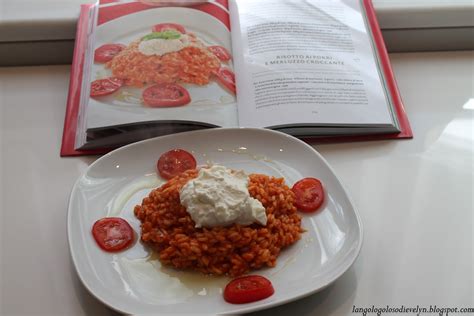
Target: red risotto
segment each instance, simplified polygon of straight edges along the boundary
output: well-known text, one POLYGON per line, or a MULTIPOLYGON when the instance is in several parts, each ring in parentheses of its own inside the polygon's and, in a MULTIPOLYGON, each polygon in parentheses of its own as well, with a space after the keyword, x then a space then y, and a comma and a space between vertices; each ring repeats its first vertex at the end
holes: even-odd
POLYGON ((243 226, 236 224, 226 227, 202 228, 196 228, 194 222, 184 207, 180 204, 179 191, 189 180, 196 178, 198 174, 197 170, 189 170, 169 180, 162 186, 152 191, 143 201, 141 205, 137 205, 134 210, 135 215, 141 222, 141 240, 158 253, 160 261, 164 264, 178 269, 195 270, 207 274, 238 276, 252 270, 264 267, 274 267, 281 250, 299 240, 303 231, 300 217, 297 213, 294 204, 294 194, 282 179, 259 174, 250 174, 249 179, 249 192, 252 197, 258 199, 266 209, 267 225, 253 224, 249 226, 243 226))
POLYGON ((162 56, 153 55, 149 56, 142 54, 138 49, 139 41, 135 41, 122 51, 105 65, 112 70, 113 76, 124 80, 126 85, 141 87, 147 84, 160 83, 190 83, 200 85, 208 84, 212 75, 220 68, 220 60, 202 45, 194 47, 187 47, 177 52, 169 53, 162 56))

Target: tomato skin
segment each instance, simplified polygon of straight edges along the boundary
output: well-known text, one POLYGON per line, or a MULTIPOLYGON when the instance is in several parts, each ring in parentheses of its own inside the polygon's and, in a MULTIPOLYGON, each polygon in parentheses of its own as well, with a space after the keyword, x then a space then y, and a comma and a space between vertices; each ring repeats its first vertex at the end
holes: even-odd
POLYGON ((91 85, 90 96, 93 97, 97 97, 102 96, 109 95, 113 93, 123 86, 123 80, 122 80, 118 78, 110 77, 112 78, 99 79, 92 82, 91 85))
POLYGON ((125 45, 121 44, 104 44, 95 50, 94 55, 94 62, 99 63, 105 63, 111 60, 126 47, 125 45))
POLYGON ((99 247, 108 252, 117 252, 122 250, 128 247, 133 243, 134 239, 134 233, 133 229, 128 222, 121 218, 115 217, 106 217, 96 221, 92 228, 92 232, 93 236, 97 243, 99 247))
POLYGON ((186 32, 185 28, 182 25, 174 23, 161 23, 153 26, 152 29, 153 32, 161 32, 167 30, 175 30, 183 34, 187 33, 186 32))
POLYGON ((187 104, 191 102, 191 98, 189 92, 185 88, 178 84, 168 83, 164 83, 160 84, 156 84, 145 89, 142 94, 143 100, 145 105, 152 107, 173 107, 182 106, 187 104))
POLYGON ((173 149, 161 155, 157 163, 157 169, 160 176, 165 179, 168 180, 181 173, 187 170, 195 169, 197 165, 195 158, 192 154, 182 149, 173 149))
POLYGON ((236 94, 235 75, 230 69, 221 67, 216 74, 218 81, 226 88, 235 95, 236 94))
POLYGON ((228 61, 231 59, 231 55, 227 50, 227 49, 221 46, 211 46, 207 48, 221 61, 226 62, 224 61, 228 61))
POLYGON ((317 210, 323 204, 324 200, 324 192, 323 187, 321 181, 315 178, 304 178, 295 183, 292 189, 296 197, 295 204, 298 209, 303 212, 313 212, 317 210))
POLYGON ((274 294, 274 289, 272 284, 269 280, 262 276, 256 275, 250 275, 237 278, 228 283, 224 290, 224 299, 228 302, 234 304, 243 304, 252 302, 264 299, 274 294))

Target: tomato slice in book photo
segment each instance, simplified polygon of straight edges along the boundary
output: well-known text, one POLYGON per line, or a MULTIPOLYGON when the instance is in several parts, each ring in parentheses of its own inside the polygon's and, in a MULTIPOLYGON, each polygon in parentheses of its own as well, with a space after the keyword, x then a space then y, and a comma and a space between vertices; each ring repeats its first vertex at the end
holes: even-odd
POLYGON ((94 55, 94 62, 99 63, 105 63, 111 60, 126 47, 125 45, 121 44, 104 44, 95 50, 94 55))
POLYGON ((144 90, 142 95, 144 104, 151 107, 173 107, 182 106, 187 104, 191 102, 191 98, 189 92, 182 86, 178 84, 165 83, 163 84, 157 84, 149 87, 144 90))
POLYGON ((190 153, 184 150, 180 149, 175 149, 167 152, 161 155, 157 163, 157 169, 160 176, 167 180, 168 180, 181 173, 187 170, 191 169, 195 169, 197 165, 194 156, 190 153))
POLYGON ((231 55, 225 47, 219 46, 215 45, 217 46, 209 46, 208 49, 221 61, 226 62, 224 61, 228 61, 231 59, 231 55))
POLYGON ((161 23, 153 26, 152 29, 153 32, 160 32, 168 30, 174 30, 179 32, 183 34, 187 33, 186 32, 185 28, 181 25, 176 23, 161 23))
POLYGON ((91 83, 91 87, 90 94, 91 97, 98 97, 112 94, 113 93, 122 87, 123 83, 123 80, 116 78, 110 77, 112 78, 108 78, 96 80, 91 83))
POLYGON ((225 88, 231 92, 231 93, 236 94, 235 75, 230 69, 221 67, 216 74, 219 83, 221 83, 225 88))

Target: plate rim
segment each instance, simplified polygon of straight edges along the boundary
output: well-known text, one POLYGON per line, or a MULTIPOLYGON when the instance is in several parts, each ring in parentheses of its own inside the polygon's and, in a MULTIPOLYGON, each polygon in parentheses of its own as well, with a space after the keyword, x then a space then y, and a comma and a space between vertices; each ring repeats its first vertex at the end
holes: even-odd
MULTIPOLYGON (((71 211, 73 196, 82 177, 97 164, 108 157, 120 151, 128 150, 128 148, 155 141, 174 137, 177 135, 184 135, 208 133, 219 133, 222 131, 247 131, 257 133, 266 133, 275 135, 289 139, 298 143, 309 149, 319 157, 334 176, 336 181, 341 187, 353 210, 357 224, 359 237, 357 241, 357 246, 353 255, 344 262, 339 272, 337 273, 324 284, 313 290, 291 297, 280 300, 276 302, 269 302, 249 309, 239 310, 228 312, 221 312, 216 315, 229 315, 237 313, 249 313, 279 306, 304 298, 325 289, 337 280, 350 269, 360 254, 364 239, 363 226, 360 215, 345 187, 337 176, 332 167, 322 155, 314 148, 305 142, 293 136, 274 130, 258 128, 240 127, 233 128, 212 128, 172 134, 151 138, 125 145, 101 156, 93 162, 81 173, 72 186, 68 201, 67 222, 67 236, 68 248, 76 274, 83 285, 91 295, 103 304, 116 311, 122 313, 128 313, 116 307, 106 301, 106 299, 95 293, 88 284, 78 268, 78 263, 71 245, 71 224, 71 211)), ((145 315, 142 313, 132 313, 135 315, 145 315)))

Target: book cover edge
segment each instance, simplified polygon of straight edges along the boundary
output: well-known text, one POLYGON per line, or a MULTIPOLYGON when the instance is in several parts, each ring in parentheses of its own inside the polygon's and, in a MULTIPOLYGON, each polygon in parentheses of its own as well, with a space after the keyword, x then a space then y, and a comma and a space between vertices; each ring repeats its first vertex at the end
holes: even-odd
POLYGON ((69 87, 65 116, 62 139, 60 154, 61 157, 70 156, 74 156, 90 154, 101 154, 106 152, 102 150, 97 150, 85 152, 75 150, 75 142, 77 127, 77 123, 79 107, 80 87, 82 80, 85 44, 88 36, 87 32, 90 21, 90 15, 91 9, 97 4, 82 4, 78 21, 76 33, 76 40, 74 48, 73 57, 71 68, 69 87))
POLYGON ((377 18, 372 2, 372 0, 363 0, 367 16, 377 48, 377 52, 382 65, 382 69, 395 106, 395 110, 398 118, 401 129, 401 131, 396 138, 412 138, 413 136, 412 130, 404 106, 392 68, 381 30, 377 18))

